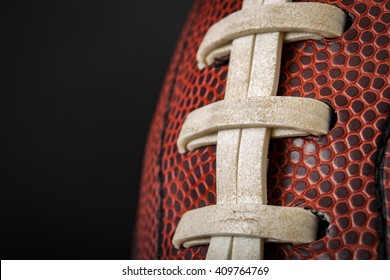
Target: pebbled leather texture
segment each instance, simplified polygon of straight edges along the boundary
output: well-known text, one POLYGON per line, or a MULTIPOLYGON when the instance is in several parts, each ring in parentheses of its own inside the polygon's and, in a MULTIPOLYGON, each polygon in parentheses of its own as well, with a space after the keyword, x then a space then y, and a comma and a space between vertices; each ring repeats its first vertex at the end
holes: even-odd
MULTIPOLYGON (((389 146, 385 131, 390 108, 389 67, 389 40, 390 2, 377 0, 365 1, 343 0, 329 0, 319 2, 336 5, 350 14, 353 22, 346 32, 337 39, 315 41, 311 40, 284 45, 278 95, 312 98, 324 101, 335 110, 335 119, 332 130, 325 136, 276 139, 271 140, 269 148, 268 189, 268 204, 305 207, 327 214, 330 223, 325 235, 313 243, 304 245, 278 244, 266 244, 265 259, 376 259, 389 257, 390 227, 389 146)), ((180 155, 176 145, 180 130, 186 116, 193 110, 223 99, 228 68, 228 61, 221 61, 201 70, 197 69, 196 53, 205 34, 210 26, 241 7, 241 1, 227 0, 195 0, 194 5, 174 53, 159 99, 146 145, 134 245, 136 251, 132 257, 139 259, 205 259, 208 246, 202 246, 178 250, 173 247, 172 238, 180 218, 188 210, 215 204, 215 156, 216 146, 210 146, 180 155)))

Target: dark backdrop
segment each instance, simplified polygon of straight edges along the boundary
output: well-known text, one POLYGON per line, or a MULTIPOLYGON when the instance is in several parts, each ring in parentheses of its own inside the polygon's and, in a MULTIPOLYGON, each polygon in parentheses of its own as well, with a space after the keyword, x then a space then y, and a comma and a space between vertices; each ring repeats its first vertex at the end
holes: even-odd
POLYGON ((153 111, 175 44, 192 3, 190 0, 149 0, 99 1, 67 0, 63 1, 10 1, 1 8, 3 30, 1 44, 7 51, 2 51, 0 64, 5 72, 1 78, 1 137, 3 142, 0 157, 4 165, 1 170, 1 246, 0 253, 2 259, 125 259, 130 258, 132 232, 134 223, 144 144, 153 111))

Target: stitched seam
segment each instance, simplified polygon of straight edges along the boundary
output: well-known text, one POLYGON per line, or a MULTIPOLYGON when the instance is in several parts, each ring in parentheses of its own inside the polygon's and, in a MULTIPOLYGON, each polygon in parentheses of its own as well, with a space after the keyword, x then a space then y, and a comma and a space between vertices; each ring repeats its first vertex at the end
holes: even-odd
POLYGON ((390 137, 390 115, 385 124, 385 128, 379 137, 383 137, 383 138, 378 149, 378 156, 376 161, 375 178, 375 185, 376 197, 378 204, 378 232, 379 236, 378 257, 380 259, 388 259, 387 244, 387 240, 386 207, 385 192, 383 176, 384 176, 384 166, 387 143, 390 137))
POLYGON ((235 199, 236 203, 238 203, 238 182, 239 170, 238 166, 239 166, 240 155, 241 143, 242 133, 242 129, 239 129, 238 144, 237 152, 236 163, 235 163, 237 167, 235 174, 235 190, 236 194, 235 199))
MULTIPOLYGON (((237 153, 237 158, 236 163, 235 163, 237 167, 235 176, 235 180, 236 184, 235 185, 236 194, 235 199, 237 204, 238 202, 238 180, 239 172, 240 152, 241 148, 242 132, 244 130, 240 129, 239 132, 238 146, 237 153)), ((254 52, 256 43, 256 35, 251 35, 249 36, 253 36, 251 51, 250 58, 250 64, 248 77, 251 78, 251 76, 253 65, 254 52)), ((250 82, 249 82, 246 87, 246 93, 245 98, 247 98, 250 84, 250 82)))

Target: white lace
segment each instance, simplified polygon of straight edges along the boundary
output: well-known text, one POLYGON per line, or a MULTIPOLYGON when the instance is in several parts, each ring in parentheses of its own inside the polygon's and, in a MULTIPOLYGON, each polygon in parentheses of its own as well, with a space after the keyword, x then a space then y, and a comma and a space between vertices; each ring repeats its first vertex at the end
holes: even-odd
POLYGON ((216 205, 188 211, 183 216, 177 227, 172 243, 178 248, 182 245, 186 247, 209 244, 207 259, 263 259, 264 240, 274 242, 308 243, 315 240, 318 223, 317 217, 310 212, 300 208, 271 206, 266 202, 266 177, 268 145, 271 137, 288 137, 312 134, 319 135, 327 133, 330 120, 330 111, 326 104, 316 100, 294 97, 276 97, 280 66, 282 45, 284 41, 295 41, 309 38, 338 37, 343 31, 346 15, 338 8, 330 5, 315 3, 290 3, 286 0, 244 0, 242 10, 228 16, 210 28, 200 46, 197 56, 200 68, 212 63, 215 58, 230 53, 230 60, 227 83, 224 101, 217 102, 191 112, 184 123, 178 139, 178 147, 180 152, 211 144, 217 144, 216 191, 217 201, 216 205))

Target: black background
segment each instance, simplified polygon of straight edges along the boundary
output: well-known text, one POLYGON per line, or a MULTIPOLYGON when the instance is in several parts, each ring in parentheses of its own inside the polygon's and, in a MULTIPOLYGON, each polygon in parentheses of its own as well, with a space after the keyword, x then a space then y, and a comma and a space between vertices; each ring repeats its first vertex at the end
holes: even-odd
POLYGON ((1 259, 130 259, 132 232, 136 209, 138 187, 145 139, 155 105, 175 44, 192 3, 188 0, 67 1, 10 1, 1 7, 2 19, 2 55, 1 64, 4 72, 1 78, 1 126, 2 152, 0 156, 3 164, 1 175, 1 259))

